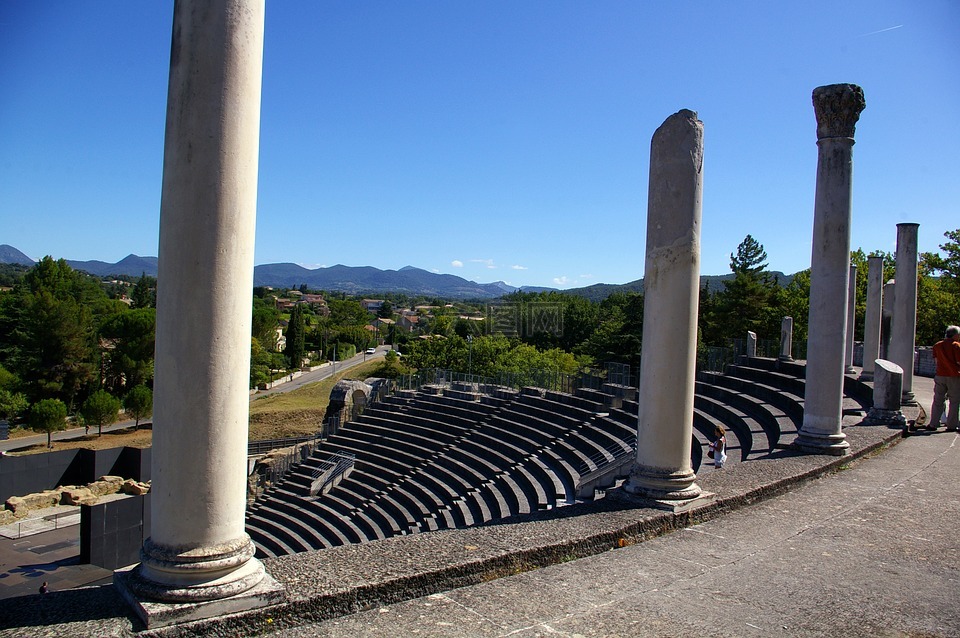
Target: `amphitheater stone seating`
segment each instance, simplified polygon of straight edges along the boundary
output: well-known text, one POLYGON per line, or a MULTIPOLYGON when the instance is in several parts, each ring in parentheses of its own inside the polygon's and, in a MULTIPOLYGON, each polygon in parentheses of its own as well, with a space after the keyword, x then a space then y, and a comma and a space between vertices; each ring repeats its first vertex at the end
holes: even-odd
MULTIPOLYGON (((594 497, 593 492, 621 481, 629 472, 636 445, 638 403, 629 388, 607 389, 617 396, 586 388, 570 394, 529 387, 518 390, 485 384, 435 383, 414 390, 401 390, 366 408, 365 412, 329 437, 311 459, 290 474, 284 482, 267 490, 263 499, 249 508, 247 527, 261 554, 269 556, 387 538, 392 536, 489 523, 505 517, 524 515, 594 497), (356 456, 353 473, 326 494, 315 497, 304 494, 308 479, 321 460, 340 449, 356 456)), ((745 463, 791 442, 803 418, 804 365, 757 358, 742 359, 724 374, 699 373, 696 388, 691 461, 695 471, 706 461, 706 448, 718 423, 727 428, 729 463, 745 463)), ((846 405, 867 406, 869 386, 848 378, 846 405)))

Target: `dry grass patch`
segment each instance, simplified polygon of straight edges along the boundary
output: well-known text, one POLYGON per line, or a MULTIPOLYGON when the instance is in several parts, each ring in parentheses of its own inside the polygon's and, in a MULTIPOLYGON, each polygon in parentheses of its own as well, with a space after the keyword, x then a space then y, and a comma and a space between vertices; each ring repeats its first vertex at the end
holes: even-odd
MULTIPOLYGON (((254 399, 250 406, 250 440, 262 440, 310 435, 318 431, 325 411, 329 403, 330 392, 337 381, 345 378, 354 379, 364 379, 379 365, 380 361, 372 361, 348 369, 319 382, 309 384, 289 392, 278 393, 254 399)), ((53 450, 64 450, 81 448, 94 449, 106 449, 125 446, 142 448, 151 446, 152 430, 142 428, 136 432, 132 427, 105 432, 101 438, 95 435, 95 428, 91 428, 91 434, 66 441, 53 441, 53 450)), ((10 454, 35 454, 49 451, 45 442, 10 454)), ((11 438, 41 434, 31 430, 18 428, 15 435, 12 430, 11 438)))
MULTIPOLYGON (((142 424, 140 429, 135 431, 132 427, 104 432, 102 436, 97 436, 93 427, 90 434, 63 441, 53 441, 52 451, 47 447, 46 440, 41 444, 35 445, 8 453, 14 455, 39 454, 44 452, 85 448, 97 450, 124 447, 146 448, 151 446, 152 440, 152 431, 148 428, 144 428, 142 424)), ((30 435, 39 433, 27 431, 30 435)))

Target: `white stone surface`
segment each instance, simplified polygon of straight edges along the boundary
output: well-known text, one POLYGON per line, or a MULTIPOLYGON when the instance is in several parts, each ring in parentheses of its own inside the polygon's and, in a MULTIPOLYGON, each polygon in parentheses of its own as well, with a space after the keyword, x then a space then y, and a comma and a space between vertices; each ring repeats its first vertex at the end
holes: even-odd
POLYGON ((244 529, 251 307, 256 206, 264 7, 263 0, 180 0, 175 7, 162 186, 157 313, 152 476, 153 485, 151 538, 144 542, 145 560, 138 569, 143 591, 154 597, 169 589, 172 600, 216 599, 255 585, 263 572, 244 529))
POLYGON ((918 223, 899 223, 897 227, 896 276, 897 285, 895 286, 889 359, 903 369, 902 402, 912 404, 914 400, 912 388, 914 364, 917 300, 918 223))
POLYGON ((781 345, 779 359, 785 361, 793 361, 792 352, 793 318, 789 316, 782 317, 781 332, 781 345))
POLYGON ((883 258, 879 256, 868 257, 867 298, 865 308, 863 363, 860 379, 866 381, 872 380, 874 375, 875 362, 880 356, 880 341, 882 310, 883 282, 883 258))
POLYGON ((820 87, 814 90, 813 99, 817 122, 818 156, 811 265, 811 280, 805 401, 803 421, 796 443, 800 449, 817 453, 844 454, 849 446, 842 431, 842 389, 843 385, 850 241, 853 137, 855 125, 864 106, 862 90, 854 85, 842 84, 820 87))
POLYGON ((851 374, 855 372, 853 364, 856 323, 856 298, 857 276, 857 265, 850 264, 848 283, 847 312, 845 352, 845 374, 851 374))
POLYGON ((693 111, 683 110, 667 118, 652 138, 648 203, 645 272, 644 342, 648 344, 642 359, 639 393, 638 444, 636 461, 625 489, 629 493, 646 498, 680 500, 698 497, 701 491, 696 484, 691 462, 700 251, 703 151, 703 126, 693 111))

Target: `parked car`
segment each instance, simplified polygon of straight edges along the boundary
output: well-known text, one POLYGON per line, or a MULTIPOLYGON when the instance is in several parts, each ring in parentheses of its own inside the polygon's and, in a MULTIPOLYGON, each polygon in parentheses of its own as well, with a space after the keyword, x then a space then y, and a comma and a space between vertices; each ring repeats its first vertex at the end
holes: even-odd
POLYGON ((372 355, 376 354, 376 348, 370 347, 372 348, 368 348, 365 352, 366 355, 372 355))

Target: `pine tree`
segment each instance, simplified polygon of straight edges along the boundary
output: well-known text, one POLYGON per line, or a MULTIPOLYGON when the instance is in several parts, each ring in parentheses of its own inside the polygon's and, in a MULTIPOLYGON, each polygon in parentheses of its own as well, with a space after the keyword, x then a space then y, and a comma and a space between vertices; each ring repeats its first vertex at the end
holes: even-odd
POLYGON ((300 369, 305 353, 305 322, 301 305, 297 303, 292 310, 287 331, 286 354, 292 368, 300 369))

